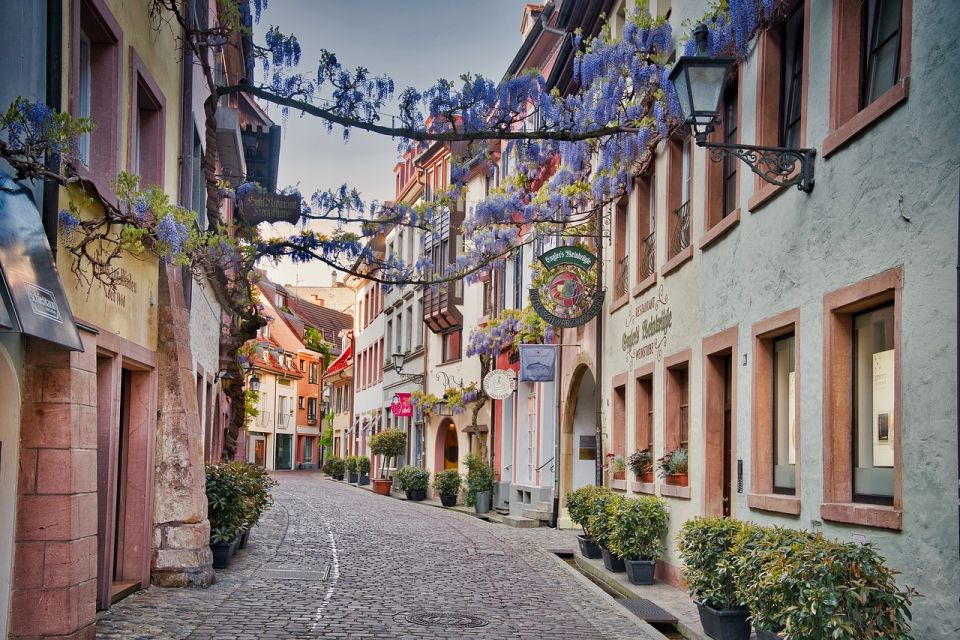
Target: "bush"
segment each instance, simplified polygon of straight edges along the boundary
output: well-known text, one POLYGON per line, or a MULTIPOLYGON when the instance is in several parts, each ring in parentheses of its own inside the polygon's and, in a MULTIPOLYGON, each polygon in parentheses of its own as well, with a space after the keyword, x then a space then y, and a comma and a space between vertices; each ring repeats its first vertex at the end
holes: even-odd
POLYGON ((263 513, 273 505, 270 489, 277 485, 277 481, 271 478, 266 470, 254 464, 243 462, 233 462, 228 465, 238 482, 245 499, 245 515, 246 523, 245 528, 252 528, 260 519, 263 513))
POLYGON ((599 487, 592 485, 587 485, 565 495, 567 510, 572 521, 576 524, 580 525, 586 536, 592 537, 589 527, 589 517, 592 511, 593 501, 601 494, 610 493, 609 489, 605 487, 599 487))
POLYGON ((468 471, 466 479, 467 485, 466 504, 472 506, 476 504, 476 493, 484 491, 492 491, 495 479, 493 468, 480 456, 473 454, 466 457, 465 462, 468 471))
POLYGON ((461 477, 456 469, 449 469, 435 474, 433 481, 433 487, 441 495, 458 495, 461 483, 461 477))
POLYGON ((206 491, 208 502, 208 517, 211 528, 210 539, 212 543, 229 543, 238 538, 242 532, 256 524, 263 512, 272 505, 269 489, 277 484, 270 478, 266 471, 250 463, 240 461, 224 464, 206 466, 206 491))
POLYGON ((327 461, 324 465, 323 471, 332 476, 339 476, 343 475, 345 468, 345 463, 343 459, 333 456, 327 460, 327 461))
POLYGON ((668 526, 668 510, 665 500, 655 496, 645 496, 638 498, 624 498, 614 504, 615 511, 609 541, 609 550, 620 558, 631 560, 658 560, 663 554, 665 549, 664 540, 668 526))
POLYGON ((351 456, 344 457, 344 463, 345 469, 348 473, 355 474, 358 472, 358 468, 359 462, 357 456, 351 456))
POLYGON ((610 540, 613 534, 619 504, 624 500, 622 496, 611 491, 596 494, 591 503, 590 513, 588 517, 588 528, 594 541, 603 548, 610 549, 610 540))
POLYGON ((740 532, 733 548, 736 558, 735 579, 741 600, 749 607, 754 625, 758 628, 777 633, 790 640, 822 639, 857 640, 864 638, 910 639, 910 599, 917 592, 910 588, 902 590, 895 584, 895 572, 886 567, 873 546, 829 540, 818 534, 778 527, 747 526, 740 532))
POLYGON ((357 458, 358 464, 358 471, 360 475, 368 475, 370 471, 371 466, 370 459, 366 456, 360 456, 357 458))
POLYGON ((408 465, 397 470, 396 475, 397 480, 400 490, 405 491, 422 491, 428 488, 430 476, 430 472, 424 469, 408 465))
POLYGON ((376 455, 381 455, 387 458, 392 458, 403 454, 406 449, 406 434, 402 431, 398 429, 386 429, 370 437, 369 444, 371 452, 376 455))
POLYGON ((735 541, 747 525, 736 520, 717 517, 698 517, 685 522, 678 536, 678 546, 683 565, 683 578, 691 595, 702 602, 717 610, 729 610, 739 608, 742 603, 736 588, 734 558, 731 550, 735 541))

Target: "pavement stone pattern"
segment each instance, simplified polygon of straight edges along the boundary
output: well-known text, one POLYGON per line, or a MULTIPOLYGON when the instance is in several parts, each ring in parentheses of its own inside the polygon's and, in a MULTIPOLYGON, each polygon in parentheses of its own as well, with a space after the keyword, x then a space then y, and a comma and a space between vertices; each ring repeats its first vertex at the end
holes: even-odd
POLYGON ((466 514, 382 496, 326 479, 318 473, 301 472, 275 473, 280 483, 274 491, 275 505, 252 532, 246 549, 238 552, 228 569, 217 571, 217 583, 206 589, 167 589, 152 587, 127 598, 97 616, 97 638, 126 640, 143 638, 208 640, 300 638, 482 639, 637 639, 662 637, 547 550, 576 548, 573 532, 548 529, 517 529, 483 521, 466 514))

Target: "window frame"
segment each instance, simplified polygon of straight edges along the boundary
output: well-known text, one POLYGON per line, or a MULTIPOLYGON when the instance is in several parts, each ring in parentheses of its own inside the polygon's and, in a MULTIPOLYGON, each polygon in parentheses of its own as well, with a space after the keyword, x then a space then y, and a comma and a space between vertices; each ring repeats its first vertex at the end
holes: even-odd
POLYGON ((128 169, 141 176, 141 186, 154 185, 163 188, 165 184, 165 136, 167 112, 165 96, 135 49, 131 46, 129 50, 130 66, 130 121, 128 131, 128 169), (149 121, 144 118, 143 112, 154 112, 149 121))
MULTIPOLYGON (((654 420, 656 386, 654 379, 654 363, 633 370, 634 390, 634 422, 633 435, 634 443, 633 450, 638 451, 649 448, 652 456, 656 450, 654 420)), ((653 494, 655 483, 643 483, 634 477, 635 487, 639 492, 653 494)))
POLYGON ((656 172, 654 166, 655 162, 651 160, 647 171, 635 177, 634 182, 634 192, 636 211, 636 247, 635 274, 637 283, 632 292, 633 297, 638 296, 655 284, 657 276, 656 199, 656 172), (647 241, 652 235, 652 261, 645 245, 647 241))
POLYGON ((667 232, 665 239, 667 261, 662 265, 661 272, 665 277, 691 258, 694 244, 692 235, 693 221, 691 196, 695 173, 692 160, 694 155, 692 151, 693 138, 689 135, 685 137, 675 137, 667 140, 667 178, 666 207, 664 214, 667 218, 665 228, 667 232), (687 235, 685 247, 678 247, 683 242, 674 243, 673 236, 679 233, 679 217, 677 213, 683 206, 687 206, 687 235), (688 199, 684 201, 684 191, 688 199))
MULTIPOLYGON (((739 187, 742 176, 737 158, 728 157, 719 162, 714 162, 708 153, 705 154, 706 198, 704 209, 704 230, 699 242, 700 249, 704 250, 721 238, 734 227, 738 225, 741 217, 740 199, 741 191, 739 187), (732 197, 735 206, 729 212, 726 205, 728 181, 726 166, 733 166, 732 175, 734 193, 732 197)), ((732 69, 727 86, 724 90, 721 106, 723 117, 722 124, 709 135, 712 142, 739 144, 741 140, 741 132, 743 108, 741 73, 738 65, 732 69), (736 121, 732 132, 728 129, 727 106, 731 93, 736 103, 736 121)))

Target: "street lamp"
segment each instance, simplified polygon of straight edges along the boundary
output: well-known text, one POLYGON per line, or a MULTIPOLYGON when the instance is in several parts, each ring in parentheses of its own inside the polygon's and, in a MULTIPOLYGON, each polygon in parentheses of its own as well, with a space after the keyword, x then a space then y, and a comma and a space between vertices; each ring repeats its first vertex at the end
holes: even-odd
POLYGON ((730 58, 716 58, 708 54, 708 29, 702 22, 693 31, 696 47, 696 54, 692 56, 683 56, 678 60, 669 77, 676 90, 684 123, 690 125, 698 146, 708 149, 712 160, 719 161, 728 156, 735 156, 747 163, 751 170, 767 182, 781 186, 796 186, 802 191, 809 193, 813 188, 815 149, 799 148, 800 149, 709 142, 707 138, 718 119, 721 97, 734 61, 730 58))
POLYGON ((259 392, 261 383, 259 376, 255 372, 251 377, 249 381, 249 385, 251 390, 255 392, 259 392))
POLYGON ((405 359, 405 354, 399 352, 392 354, 392 358, 393 364, 397 374, 403 377, 405 382, 410 381, 422 385, 425 377, 421 374, 403 374, 403 367, 405 359))

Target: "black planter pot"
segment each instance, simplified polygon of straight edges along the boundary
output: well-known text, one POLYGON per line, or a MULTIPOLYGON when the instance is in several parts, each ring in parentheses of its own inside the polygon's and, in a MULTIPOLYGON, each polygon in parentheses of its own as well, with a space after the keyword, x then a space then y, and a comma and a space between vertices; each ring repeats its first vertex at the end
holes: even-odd
POLYGON ((756 628, 755 629, 757 640, 782 640, 782 636, 781 636, 776 633, 756 628))
POLYGON ((616 573, 625 572, 625 567, 624 560, 616 556, 606 549, 601 547, 601 552, 604 566, 608 571, 616 573))
POLYGON ((361 474, 360 476, 359 474, 358 485, 361 486, 365 486, 370 484, 370 479, 369 474, 361 474))
POLYGON ((338 474, 333 475, 333 478, 338 481, 342 481, 344 478, 344 474, 342 473, 338 474))
POLYGON ((353 483, 357 483, 359 479, 359 477, 358 473, 354 472, 349 472, 349 477, 348 482, 353 483))
POLYGON ((593 559, 601 558, 601 549, 589 536, 583 535, 577 535, 577 537, 581 554, 586 558, 593 559))
POLYGON ((457 498, 456 494, 451 495, 447 495, 441 494, 440 498, 442 506, 447 507, 451 507, 456 506, 457 498))
POLYGON ((412 500, 411 493, 413 493, 409 490, 404 490, 406 499, 408 500, 412 500))
POLYGON ((212 565, 214 569, 222 569, 227 567, 230 560, 232 543, 211 543, 209 545, 213 555, 213 563, 212 565))
POLYGON ((654 578, 656 561, 646 560, 625 560, 624 563, 629 581, 633 584, 640 585, 653 585, 655 582, 654 578))
MULTIPOLYGON (((422 501, 426 499, 426 489, 420 490, 413 490, 407 491, 408 500, 417 501, 422 501)), ((453 504, 455 504, 456 496, 453 496, 453 504)), ((454 506, 452 505, 444 505, 447 506, 454 506)))
POLYGON ((751 633, 751 627, 748 620, 750 614, 746 608, 731 610, 716 610, 701 602, 696 601, 699 613, 700 620, 706 634, 715 640, 749 640, 751 633))
POLYGON ((246 547, 247 543, 250 533, 250 529, 245 529, 241 535, 239 542, 238 549, 243 549, 246 547))

